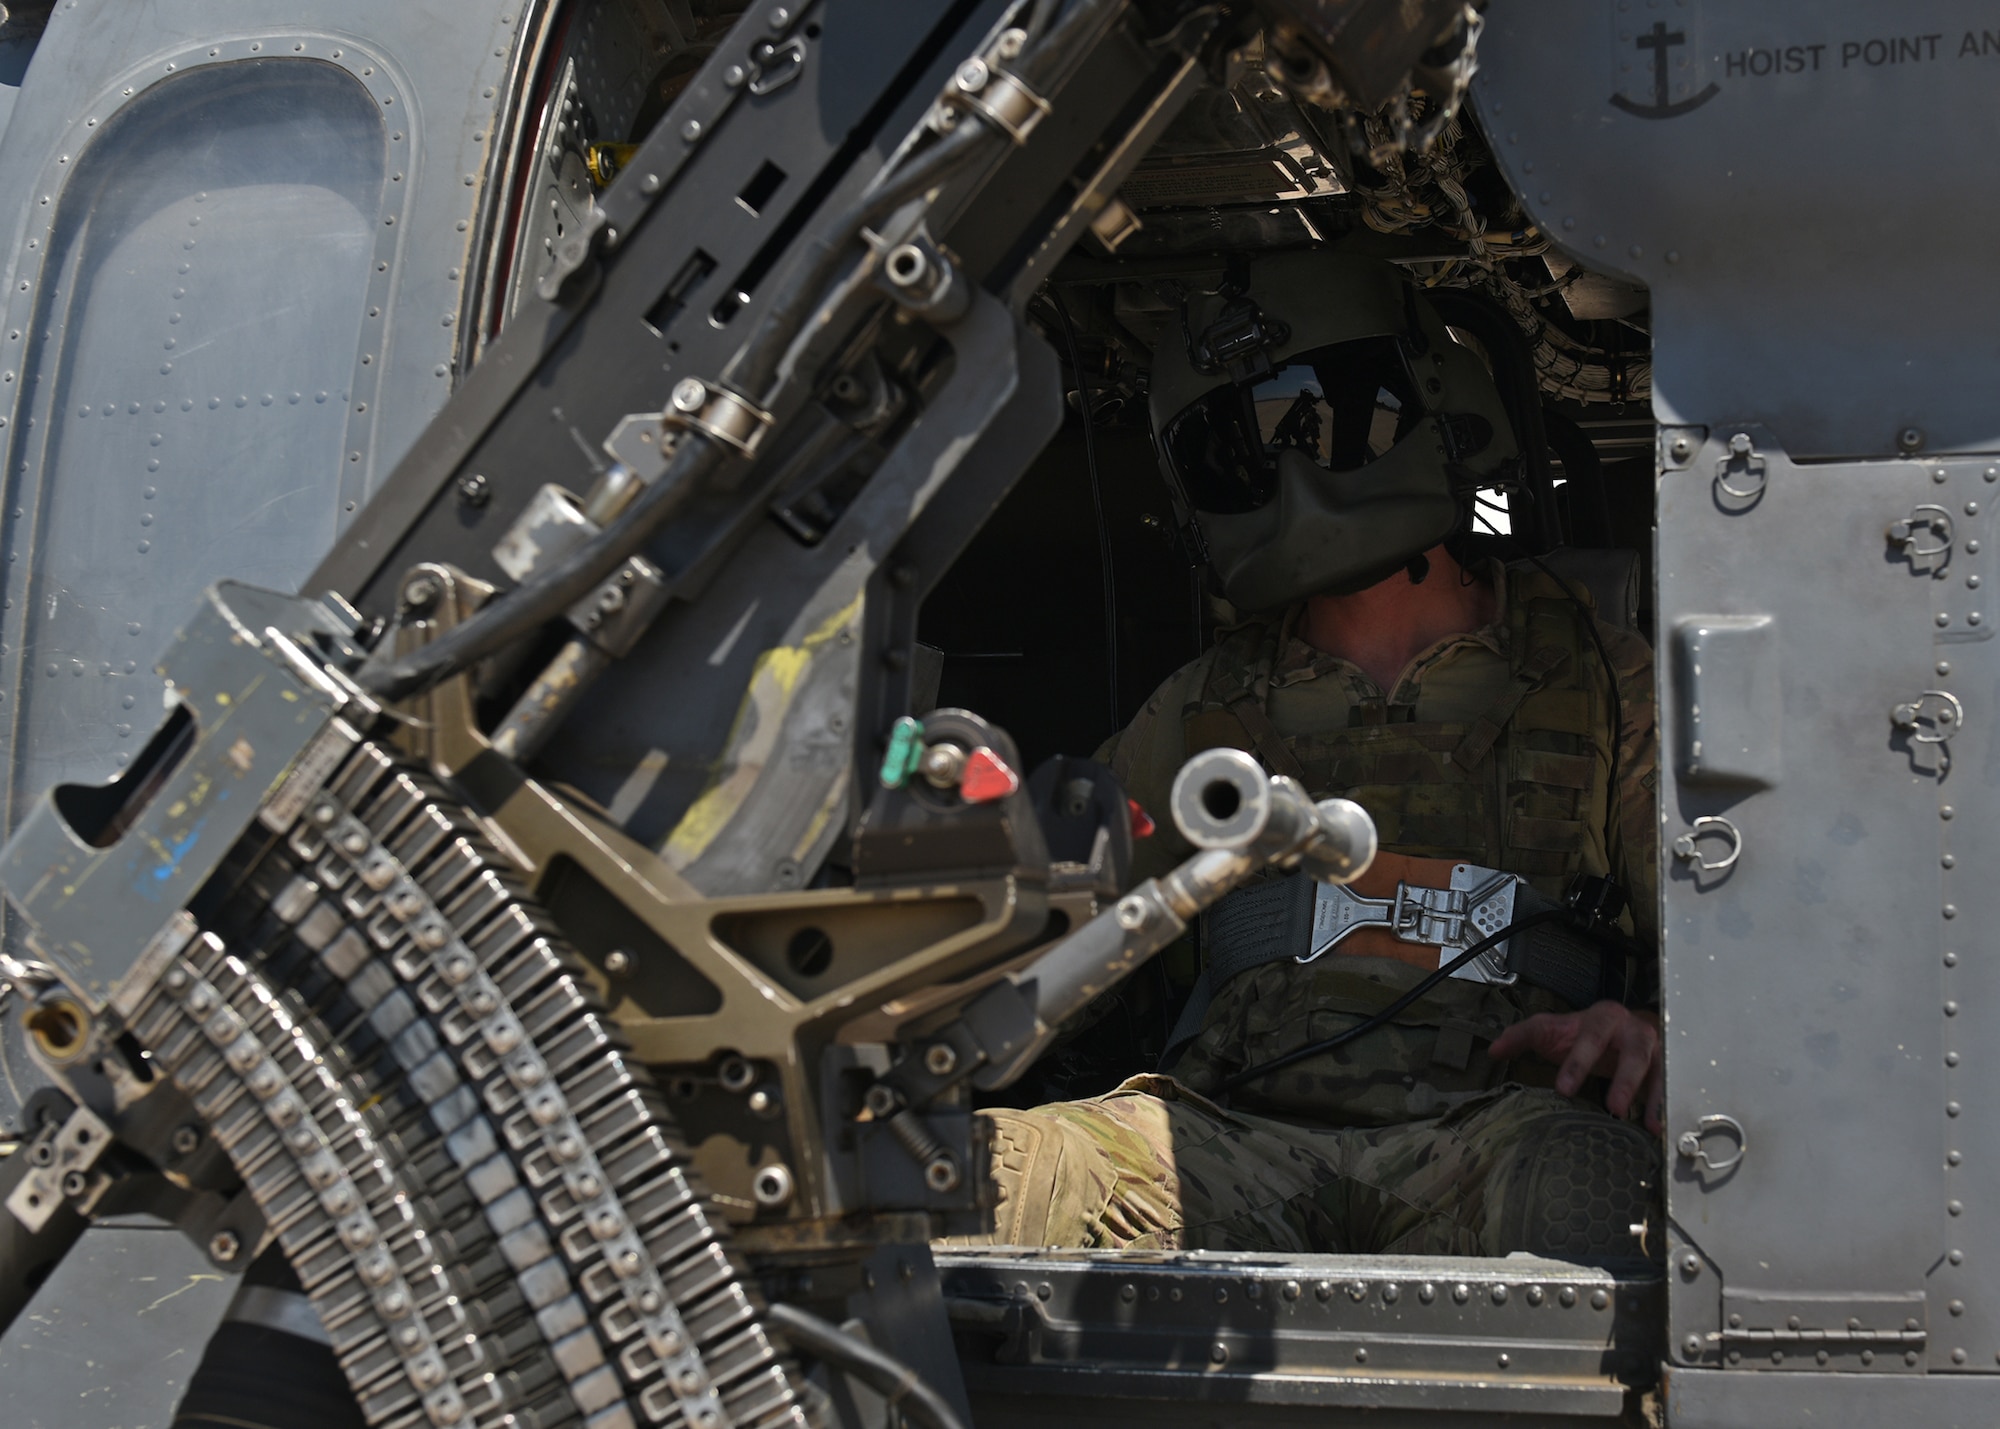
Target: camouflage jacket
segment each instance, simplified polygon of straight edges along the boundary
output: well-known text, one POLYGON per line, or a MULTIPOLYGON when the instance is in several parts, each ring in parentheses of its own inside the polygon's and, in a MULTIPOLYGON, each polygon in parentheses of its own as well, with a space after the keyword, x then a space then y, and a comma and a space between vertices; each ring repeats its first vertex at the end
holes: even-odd
MULTIPOLYGON (((1142 807, 1164 814, 1173 777, 1188 755, 1223 743, 1245 748, 1268 766, 1299 775, 1315 797, 1354 797, 1375 815, 1385 851, 1507 868, 1554 896, 1579 872, 1613 876, 1631 892, 1630 931, 1649 949, 1657 938, 1658 853, 1653 808, 1658 760, 1651 651, 1640 638, 1597 621, 1594 642, 1571 595, 1533 568, 1496 569, 1501 617, 1483 629, 1447 638, 1415 658, 1388 692, 1353 664, 1316 650, 1293 633, 1300 611, 1229 632, 1207 653, 1165 681, 1133 723, 1101 752, 1142 807), (1611 787, 1612 704, 1599 643, 1616 676, 1621 727, 1615 788, 1611 787)), ((1520 1015, 1561 1006, 1544 993, 1449 981, 1415 1004, 1389 1028, 1238 1091, 1236 1102, 1276 1114, 1343 1124, 1386 1124, 1432 1114, 1503 1080, 1533 1078, 1531 1068, 1492 1066, 1483 1045, 1520 1015)), ((1212 1089, 1227 1074, 1329 1035, 1378 1009, 1422 977, 1418 968, 1382 958, 1328 955, 1309 965, 1270 963, 1218 988, 1202 1032, 1175 1071, 1196 1090, 1212 1089)), ((1135 876, 1162 873, 1190 852, 1165 818, 1141 849, 1135 876)))

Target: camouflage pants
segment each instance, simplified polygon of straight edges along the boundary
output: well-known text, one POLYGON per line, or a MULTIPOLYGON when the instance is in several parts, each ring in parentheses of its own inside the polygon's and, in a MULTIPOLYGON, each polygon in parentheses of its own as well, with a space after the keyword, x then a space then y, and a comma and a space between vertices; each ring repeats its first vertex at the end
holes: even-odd
POLYGON ((991 1110, 993 1170, 1001 1194, 991 1243, 1066 1247, 1503 1255, 1516 1249, 1561 1256, 1641 1253, 1631 1227, 1650 1218, 1657 1227, 1658 1146, 1644 1132, 1552 1091, 1508 1085, 1466 1099, 1441 1116, 1386 1127, 1316 1128, 1225 1110, 1164 1075, 1133 1077, 1107 1096, 1028 1110, 991 1110))

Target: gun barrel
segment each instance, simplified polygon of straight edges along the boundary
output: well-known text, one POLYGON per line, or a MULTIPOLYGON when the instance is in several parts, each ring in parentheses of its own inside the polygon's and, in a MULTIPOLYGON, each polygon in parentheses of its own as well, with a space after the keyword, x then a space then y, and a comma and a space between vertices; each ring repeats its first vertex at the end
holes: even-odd
POLYGON ((1170 800, 1173 818, 1197 852, 1162 878, 1146 880, 1010 978, 1032 1006, 1039 1034, 977 1080, 983 1086, 1005 1085, 1034 1061, 1060 1025, 1177 939, 1195 917, 1265 867, 1302 868, 1318 880, 1345 884, 1365 872, 1377 850, 1377 831, 1365 808, 1347 799, 1312 801, 1294 779, 1266 775, 1253 758, 1235 749, 1214 749, 1191 757, 1176 777, 1170 800))

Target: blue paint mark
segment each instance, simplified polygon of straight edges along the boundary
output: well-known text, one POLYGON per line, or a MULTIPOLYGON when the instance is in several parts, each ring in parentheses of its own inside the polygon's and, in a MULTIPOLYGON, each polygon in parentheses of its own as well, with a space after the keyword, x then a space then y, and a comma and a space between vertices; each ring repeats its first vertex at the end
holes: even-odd
POLYGON ((205 817, 198 821, 182 839, 167 848, 168 859, 166 863, 152 870, 152 878, 163 883, 170 881, 177 873, 183 860, 199 839, 207 821, 205 817))

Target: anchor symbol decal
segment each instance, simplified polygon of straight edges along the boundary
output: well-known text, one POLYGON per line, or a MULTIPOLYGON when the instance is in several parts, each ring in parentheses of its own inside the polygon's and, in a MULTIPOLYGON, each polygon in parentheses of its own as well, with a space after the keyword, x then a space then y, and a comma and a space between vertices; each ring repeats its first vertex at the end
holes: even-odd
POLYGON ((1687 43, 1684 31, 1670 31, 1664 21, 1655 22, 1650 33, 1638 36, 1634 43, 1637 49, 1653 51, 1654 105, 1647 106, 1636 103, 1623 95, 1612 95, 1609 103, 1638 117, 1650 119, 1664 119, 1686 114, 1706 103, 1719 92, 1719 86, 1712 82, 1694 96, 1678 102, 1669 102, 1670 89, 1668 51, 1672 47, 1687 43))

